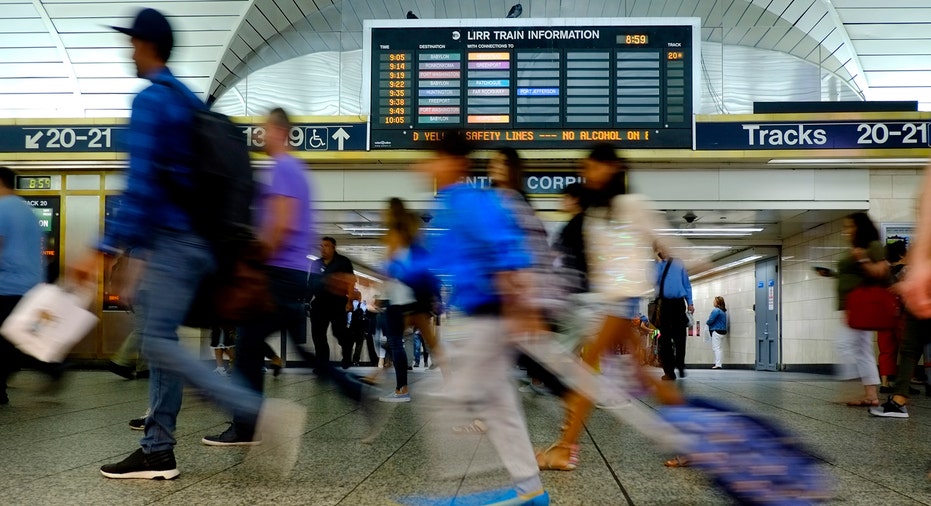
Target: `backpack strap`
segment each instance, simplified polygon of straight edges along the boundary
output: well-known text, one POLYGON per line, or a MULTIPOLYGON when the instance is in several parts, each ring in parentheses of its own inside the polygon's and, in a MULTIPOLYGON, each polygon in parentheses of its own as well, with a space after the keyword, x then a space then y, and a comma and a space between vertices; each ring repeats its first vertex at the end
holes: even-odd
POLYGON ((667 263, 662 274, 659 285, 659 289, 657 298, 661 299, 664 298, 664 283, 669 271, 673 261, 671 257, 667 261, 667 263))

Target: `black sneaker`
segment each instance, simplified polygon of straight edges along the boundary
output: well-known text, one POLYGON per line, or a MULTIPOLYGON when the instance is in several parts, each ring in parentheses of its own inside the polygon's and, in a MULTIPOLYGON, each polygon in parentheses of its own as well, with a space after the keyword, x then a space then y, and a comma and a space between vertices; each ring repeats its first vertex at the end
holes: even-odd
POLYGON ((146 417, 135 418, 130 420, 129 425, 132 430, 144 430, 145 426, 146 417))
POLYGON ((221 434, 213 436, 206 436, 202 438, 202 444, 210 446, 253 446, 261 444, 261 441, 256 441, 252 435, 248 437, 239 434, 236 429, 236 425, 231 423, 227 429, 221 434))
POLYGON ((177 467, 172 449, 147 454, 140 448, 121 462, 105 465, 100 468, 101 474, 107 478, 120 479, 141 479, 164 480, 176 478, 180 473, 177 467))
POLYGON ((897 403, 890 397, 885 403, 880 406, 874 406, 869 409, 870 414, 874 416, 883 417, 908 418, 909 417, 906 406, 897 403))

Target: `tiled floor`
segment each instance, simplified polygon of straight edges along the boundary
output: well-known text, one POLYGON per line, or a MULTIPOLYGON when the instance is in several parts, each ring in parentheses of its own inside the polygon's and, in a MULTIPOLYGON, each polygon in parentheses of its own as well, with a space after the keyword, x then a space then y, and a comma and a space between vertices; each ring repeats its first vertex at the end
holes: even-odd
MULTIPOLYGON (((290 373, 268 381, 268 394, 295 400, 307 406, 309 416, 298 465, 286 481, 258 479, 255 460, 244 449, 205 447, 199 441, 203 435, 223 431, 227 417, 189 392, 179 419, 176 453, 182 475, 175 481, 106 480, 98 472, 99 465, 121 459, 136 448, 140 433, 129 429, 126 422, 146 410, 146 380, 126 381, 104 371, 73 371, 64 390, 54 397, 38 395, 42 379, 29 371, 12 378, 11 406, 0 406, 0 505, 86 504, 117 505, 152 504, 203 505, 207 504, 390 505, 395 498, 409 494, 451 494, 507 485, 506 475, 484 436, 435 437, 438 429, 426 419, 430 405, 416 390, 439 377, 439 372, 415 372, 412 377, 413 403, 381 406, 385 430, 372 445, 361 444, 366 425, 362 412, 310 375, 290 373)), ((822 376, 728 370, 695 370, 677 384, 688 394, 713 398, 774 419, 799 434, 822 459, 839 486, 833 504, 906 505, 931 504, 931 484, 925 477, 931 461, 931 399, 915 397, 908 420, 872 418, 864 408, 848 408, 838 403, 845 388, 853 396, 859 388, 853 383, 841 384, 822 376)), ((555 505, 699 505, 728 504, 728 499, 711 487, 695 469, 665 469, 661 462, 670 456, 632 427, 618 422, 606 411, 597 411, 590 420, 582 441, 582 464, 576 472, 545 472, 542 477, 555 505)), ((557 399, 523 393, 533 444, 543 447, 556 436, 561 413, 557 399)))

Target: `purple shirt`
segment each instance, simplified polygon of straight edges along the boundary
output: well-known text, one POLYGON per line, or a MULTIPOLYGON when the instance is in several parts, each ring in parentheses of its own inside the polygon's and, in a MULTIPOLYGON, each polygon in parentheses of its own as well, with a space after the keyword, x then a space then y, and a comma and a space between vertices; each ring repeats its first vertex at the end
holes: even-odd
POLYGON ((271 169, 270 184, 262 184, 259 195, 258 210, 260 229, 265 231, 269 226, 270 219, 268 201, 270 197, 278 195, 296 199, 298 202, 296 215, 292 217, 296 226, 294 231, 285 237, 280 247, 266 263, 271 266, 306 271, 309 263, 307 256, 310 252, 312 239, 310 197, 311 191, 302 162, 288 154, 282 154, 274 157, 275 162, 271 169))

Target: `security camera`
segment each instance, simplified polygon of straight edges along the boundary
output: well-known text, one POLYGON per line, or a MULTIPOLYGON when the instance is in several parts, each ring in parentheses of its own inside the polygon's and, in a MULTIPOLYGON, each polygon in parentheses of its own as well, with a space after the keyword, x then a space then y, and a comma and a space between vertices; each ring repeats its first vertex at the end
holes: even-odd
POLYGON ((698 217, 694 212, 690 211, 681 217, 689 224, 690 224, 694 222, 698 219, 698 217))
POLYGON ((428 224, 432 221, 433 217, 433 216, 428 213, 423 213, 420 217, 424 223, 424 224, 428 224))

